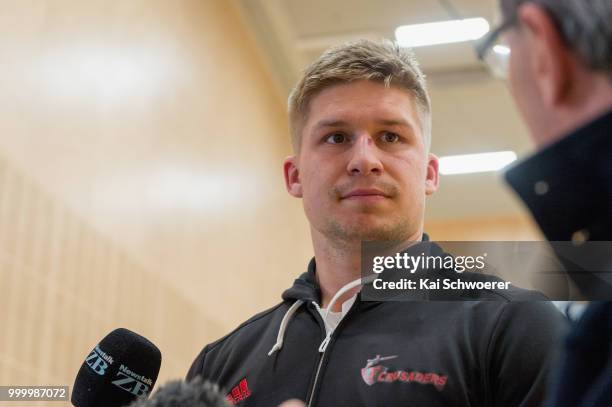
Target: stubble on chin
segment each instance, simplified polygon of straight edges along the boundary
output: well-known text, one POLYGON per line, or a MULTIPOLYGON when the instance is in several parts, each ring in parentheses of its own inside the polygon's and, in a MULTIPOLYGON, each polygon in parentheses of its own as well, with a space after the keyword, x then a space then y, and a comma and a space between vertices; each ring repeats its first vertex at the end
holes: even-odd
POLYGON ((370 226, 366 226, 357 222, 349 224, 342 224, 335 220, 331 220, 328 224, 326 234, 330 240, 335 241, 341 244, 359 244, 365 241, 375 241, 379 242, 392 241, 403 241, 408 240, 411 235, 410 230, 410 222, 406 219, 399 219, 398 221, 382 225, 370 226))
MULTIPOLYGON (((379 212, 380 208, 371 208, 363 207, 360 213, 355 213, 355 217, 345 222, 341 222, 336 219, 328 219, 322 232, 330 241, 335 243, 339 247, 351 247, 358 245, 365 241, 375 242, 397 242, 409 240, 414 232, 414 223, 407 216, 402 216, 378 222, 371 222, 371 220, 361 218, 362 216, 369 217, 367 216, 379 217, 384 215, 379 212)), ((339 203, 347 192, 356 187, 353 185, 346 184, 337 186, 328 191, 328 197, 331 201, 339 203)), ((373 186, 381 190, 387 195, 389 199, 395 199, 399 194, 398 188, 393 184, 388 182, 378 181, 373 186)))

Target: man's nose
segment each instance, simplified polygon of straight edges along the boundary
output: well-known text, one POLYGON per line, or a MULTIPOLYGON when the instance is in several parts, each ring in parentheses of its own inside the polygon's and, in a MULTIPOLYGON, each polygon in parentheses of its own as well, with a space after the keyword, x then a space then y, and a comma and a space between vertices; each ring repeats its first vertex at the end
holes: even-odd
POLYGON ((350 151, 351 156, 346 170, 352 175, 360 175, 381 174, 383 170, 383 166, 378 155, 379 151, 375 142, 371 135, 367 134, 362 134, 357 137, 350 151))

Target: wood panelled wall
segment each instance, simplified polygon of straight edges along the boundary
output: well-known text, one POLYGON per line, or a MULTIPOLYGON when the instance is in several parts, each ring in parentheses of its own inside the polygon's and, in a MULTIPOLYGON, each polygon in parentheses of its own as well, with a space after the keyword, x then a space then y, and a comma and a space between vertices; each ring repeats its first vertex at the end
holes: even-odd
POLYGON ((153 341, 169 356, 163 359, 164 377, 180 375, 194 356, 193 350, 201 346, 203 338, 222 335, 223 331, 215 322, 207 318, 195 304, 188 300, 163 278, 148 271, 121 248, 62 203, 53 199, 36 183, 1 159, 0 169, 0 382, 4 385, 71 385, 76 372, 90 348, 106 333, 119 326, 128 327, 153 341))

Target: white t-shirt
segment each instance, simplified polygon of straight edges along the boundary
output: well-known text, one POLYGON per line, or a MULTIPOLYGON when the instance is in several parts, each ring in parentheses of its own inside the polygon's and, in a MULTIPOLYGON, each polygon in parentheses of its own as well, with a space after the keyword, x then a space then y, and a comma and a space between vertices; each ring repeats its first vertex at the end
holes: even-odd
MULTIPOLYGON (((328 313, 327 320, 326 328, 327 330, 326 334, 329 334, 329 330, 331 329, 331 331, 335 330, 338 325, 342 319, 346 314, 352 306, 356 299, 356 294, 343 303, 341 312, 335 312, 331 311, 328 313)), ((322 309, 318 308, 322 318, 324 318, 326 309, 322 309)))

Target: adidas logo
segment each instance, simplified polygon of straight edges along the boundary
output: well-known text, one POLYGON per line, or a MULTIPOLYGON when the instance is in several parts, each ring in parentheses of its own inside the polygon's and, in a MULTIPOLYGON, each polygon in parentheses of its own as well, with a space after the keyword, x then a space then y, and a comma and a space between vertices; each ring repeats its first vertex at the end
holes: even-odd
POLYGON ((235 405, 249 397, 251 393, 248 387, 247 379, 245 378, 239 382, 239 384, 232 388, 230 392, 226 397, 226 401, 232 405, 235 405))

